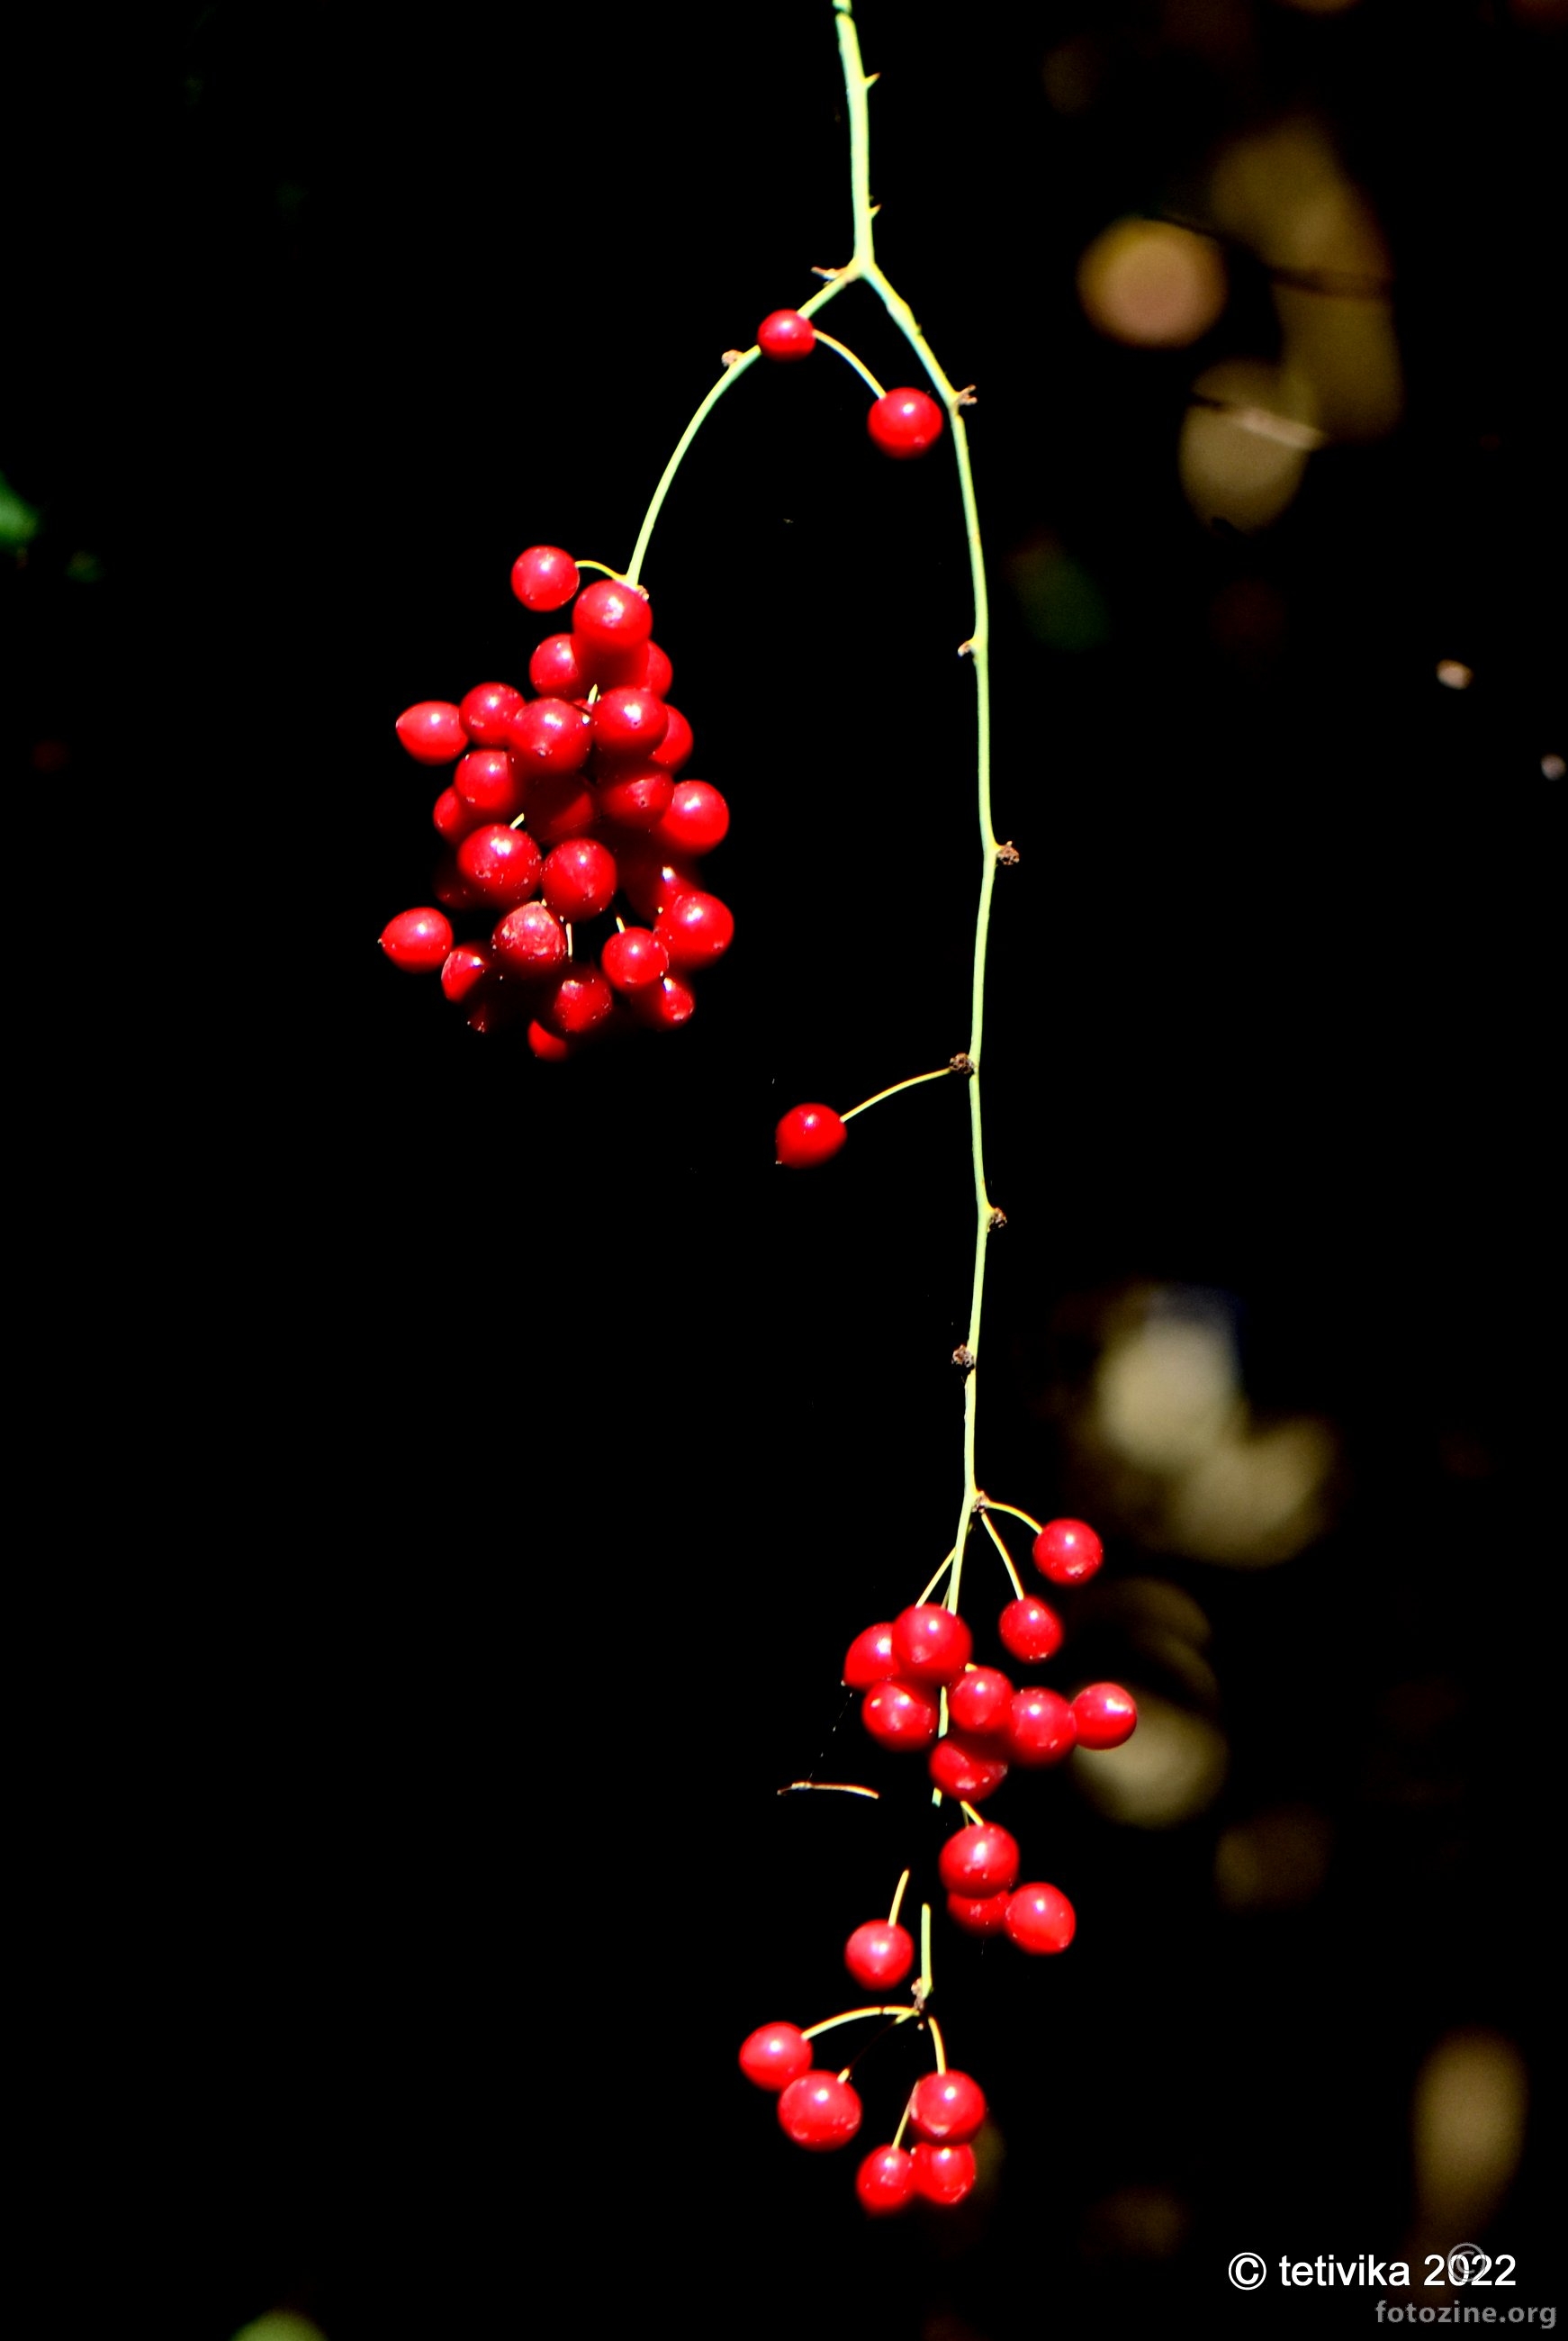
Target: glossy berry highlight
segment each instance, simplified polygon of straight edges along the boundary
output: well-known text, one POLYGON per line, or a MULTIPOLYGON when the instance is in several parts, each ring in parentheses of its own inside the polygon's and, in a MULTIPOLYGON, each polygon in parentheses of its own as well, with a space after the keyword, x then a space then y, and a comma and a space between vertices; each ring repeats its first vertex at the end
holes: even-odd
POLYGON ((868 414, 868 429, 874 444, 884 453, 897 460, 910 460, 926 454, 941 436, 944 419, 941 407, 927 393, 912 387, 887 391, 874 404, 868 414))
POLYGON ((777 1162, 786 1168, 814 1168, 834 1157, 845 1145, 849 1132, 843 1120, 831 1109, 819 1103, 793 1107, 778 1123, 775 1135, 777 1162))

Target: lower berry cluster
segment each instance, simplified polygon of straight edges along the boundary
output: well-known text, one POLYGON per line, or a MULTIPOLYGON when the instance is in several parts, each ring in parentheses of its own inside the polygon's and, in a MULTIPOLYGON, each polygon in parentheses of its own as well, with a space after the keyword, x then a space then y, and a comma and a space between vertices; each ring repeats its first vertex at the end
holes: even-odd
POLYGON ((699 884, 697 864, 729 832, 729 805, 710 783, 680 777, 693 748, 690 723, 668 698, 673 668, 652 637, 652 609, 643 591, 610 576, 582 588, 577 562, 559 547, 533 546, 520 555, 511 573, 516 597, 533 613, 573 606, 571 630, 548 636, 534 648, 527 672, 536 697, 505 682, 481 683, 457 702, 424 701, 404 711, 396 726, 402 746, 422 765, 452 767, 432 814, 447 851, 432 879, 437 903, 400 911, 382 931, 382 950, 402 970, 438 974, 444 992, 480 1032, 521 1025, 536 1057, 559 1061, 587 1039, 621 1024, 675 1030, 694 1013, 693 978, 728 951, 735 926, 727 904, 699 884), (472 913, 473 931, 460 939, 452 922, 472 913))

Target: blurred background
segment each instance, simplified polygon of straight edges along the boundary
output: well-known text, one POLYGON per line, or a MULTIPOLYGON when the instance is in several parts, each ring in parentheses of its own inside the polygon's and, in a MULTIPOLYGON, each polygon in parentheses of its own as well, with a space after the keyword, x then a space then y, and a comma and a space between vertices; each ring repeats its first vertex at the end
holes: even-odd
MULTIPOLYGON (((997 823, 1022 854, 997 891, 987 1054, 990 1182, 1009 1220, 991 1255, 980 1475, 1004 1500, 1094 1520, 1109 1554, 1047 1678, 1126 1680, 1144 1718, 1127 1749, 1007 1786, 993 1809, 1080 1911, 1062 1961, 942 1937, 936 1974, 950 2052, 992 2099, 977 2197, 951 2217, 865 2223, 849 2163, 797 2154, 733 2063, 747 2031, 850 2004, 838 1947, 933 1847, 918 1786, 865 1739, 836 1686, 849 1637, 915 1597, 946 1550, 961 1485, 958 1376, 971 1240, 963 1097, 936 1082, 867 1119, 819 1177, 773 1170, 772 1123, 801 1098, 846 1105, 964 1045, 973 882, 967 573, 950 466, 879 463, 848 367, 758 368, 717 411, 665 511, 645 573, 681 707, 735 822, 710 871, 739 926, 687 1031, 546 1068, 383 963, 380 927, 430 890, 432 782, 393 740, 404 705, 521 674, 537 634, 507 590, 526 543, 624 563, 663 459, 729 348, 849 254, 844 125, 828 0, 712 12, 444 8, 435 17, 222 0, 118 14, 65 8, 16 80, 0 501, 7 767, 54 897, 34 1178, 59 1231, 35 1375, 63 1551, 24 1605, 21 1862, 39 2043, 37 2331, 146 2316, 180 2341, 328 2341, 521 2329, 553 2284, 588 2330, 631 2319, 977 2341, 1186 2316, 1322 2329, 1320 2294, 1232 2291, 1231 2255, 1409 2258, 1470 2241, 1518 2256, 1516 2303, 1550 2302, 1548 1912, 1561 1305, 1548 1180, 1549 968, 1563 783, 1559 391, 1545 357, 1563 289, 1563 206, 1550 162, 1568 40, 1558 0, 981 0, 948 27, 865 0, 880 253, 954 380, 978 385, 969 426, 994 596, 997 823), (882 1801, 776 1795, 810 1772, 878 1785, 882 1801)), ((894 384, 911 370, 871 297, 849 292, 826 321, 894 384)), ((890 2134, 917 2055, 898 2041, 864 2067, 869 2143, 890 2134)), ((983 1647, 1007 1587, 981 1545, 970 1578, 983 1647)))

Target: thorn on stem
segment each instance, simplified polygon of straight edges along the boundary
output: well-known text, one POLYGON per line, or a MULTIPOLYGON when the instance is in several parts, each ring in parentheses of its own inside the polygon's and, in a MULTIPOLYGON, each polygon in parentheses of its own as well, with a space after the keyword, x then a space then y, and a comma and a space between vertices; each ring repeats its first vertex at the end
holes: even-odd
POLYGON ((974 1370, 977 1361, 975 1352, 965 1343, 952 1352, 952 1363, 958 1368, 967 1375, 974 1370))
POLYGON ((996 859, 998 865, 1004 867, 1016 867, 1021 859, 1019 850, 1010 840, 998 844, 996 852, 996 859))

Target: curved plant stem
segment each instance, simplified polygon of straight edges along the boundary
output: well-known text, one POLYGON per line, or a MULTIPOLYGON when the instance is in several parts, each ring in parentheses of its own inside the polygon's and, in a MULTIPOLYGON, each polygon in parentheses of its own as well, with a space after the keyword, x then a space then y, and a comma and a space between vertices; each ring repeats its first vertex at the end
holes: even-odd
POLYGON ((988 1511, 983 1511, 980 1516, 984 1526, 996 1547, 1018 1599, 1024 1599, 1023 1586, 1005 1542, 988 1516, 988 1511))
POLYGON ((918 1075, 909 1077, 888 1087, 845 1111, 839 1119, 845 1123, 872 1107, 908 1088, 951 1075, 956 1069, 949 1064, 918 1075))

